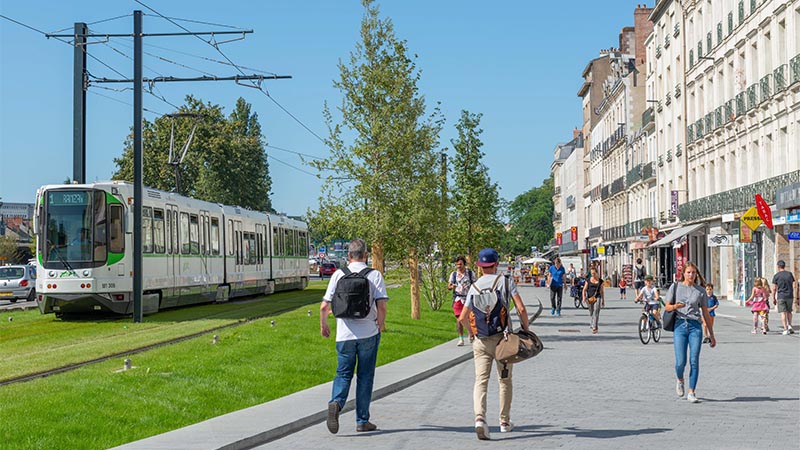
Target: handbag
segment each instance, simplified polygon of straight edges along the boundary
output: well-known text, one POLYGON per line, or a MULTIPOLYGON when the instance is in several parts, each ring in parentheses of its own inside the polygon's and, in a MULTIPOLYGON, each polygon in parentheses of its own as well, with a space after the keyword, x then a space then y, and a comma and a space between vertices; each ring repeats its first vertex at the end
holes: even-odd
POLYGON ((597 288, 595 288, 595 290, 594 295, 591 296, 586 299, 588 305, 592 305, 596 303, 598 299, 597 296, 597 294, 600 288, 599 284, 597 288))
MULTIPOLYGON (((662 326, 664 330, 671 332, 675 331, 674 330, 676 315, 676 310, 670 311, 665 311, 662 316, 662 326)), ((676 304, 676 283, 672 283, 668 292, 669 304, 676 304)))
MULTIPOLYGON (((512 332, 511 318, 509 314, 507 326, 500 341, 498 343, 495 350, 495 359, 504 365, 517 363, 531 358, 539 354, 543 349, 543 343, 536 334, 530 331, 520 329, 518 332, 512 332)), ((541 302, 539 302, 539 312, 533 316, 533 321, 538 317, 542 309, 541 302)), ((506 277, 506 288, 505 295, 508 296, 508 277, 506 277)))

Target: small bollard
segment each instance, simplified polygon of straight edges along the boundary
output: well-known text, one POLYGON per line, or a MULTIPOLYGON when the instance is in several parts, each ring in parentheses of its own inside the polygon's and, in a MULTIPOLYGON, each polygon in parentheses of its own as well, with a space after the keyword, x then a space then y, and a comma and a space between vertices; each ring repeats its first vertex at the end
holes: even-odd
POLYGON ((213 344, 217 344, 219 341, 219 337, 218 335, 214 335, 213 338, 212 342, 213 344))
POLYGON ((124 370, 130 370, 132 367, 132 361, 130 358, 126 358, 124 361, 123 371, 124 370))

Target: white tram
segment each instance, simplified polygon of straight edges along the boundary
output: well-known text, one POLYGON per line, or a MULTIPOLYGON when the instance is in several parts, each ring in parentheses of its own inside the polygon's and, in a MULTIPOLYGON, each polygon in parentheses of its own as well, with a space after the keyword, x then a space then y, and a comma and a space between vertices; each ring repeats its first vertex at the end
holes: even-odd
MULTIPOLYGON (((268 294, 279 290, 304 289, 308 282, 308 229, 304 222, 281 216, 207 202, 145 187, 142 207, 143 293, 143 313, 153 313, 160 309, 204 302, 223 302, 238 296, 268 294)), ((37 191, 34 225, 37 239, 37 300, 40 312, 57 314, 99 311, 127 314, 133 313, 133 185, 125 182, 110 181, 87 184, 47 185, 37 191)))

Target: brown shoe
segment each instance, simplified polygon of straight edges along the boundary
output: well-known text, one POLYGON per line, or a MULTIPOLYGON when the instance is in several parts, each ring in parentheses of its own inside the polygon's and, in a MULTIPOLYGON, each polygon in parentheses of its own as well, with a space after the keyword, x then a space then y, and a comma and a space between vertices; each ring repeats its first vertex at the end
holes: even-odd
POLYGON ((333 434, 338 433, 339 428, 339 424, 338 420, 341 409, 336 401, 328 403, 327 426, 328 430, 333 434))
POLYGON ((358 424, 356 430, 358 432, 368 432, 377 430, 378 426, 370 422, 369 422, 362 424, 358 424))

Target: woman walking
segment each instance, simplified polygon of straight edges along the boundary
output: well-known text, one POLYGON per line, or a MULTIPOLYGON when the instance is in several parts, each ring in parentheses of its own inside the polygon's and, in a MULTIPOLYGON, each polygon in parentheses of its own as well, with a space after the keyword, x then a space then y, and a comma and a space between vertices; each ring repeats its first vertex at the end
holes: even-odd
POLYGON ((676 392, 679 397, 684 397, 684 374, 687 361, 687 345, 690 366, 689 385, 687 400, 692 403, 698 402, 695 392, 699 374, 699 359, 703 336, 703 318, 707 325, 710 344, 712 348, 716 346, 713 325, 708 312, 708 297, 705 290, 701 285, 697 266, 691 262, 687 262, 683 269, 681 279, 670 287, 665 306, 665 311, 675 311, 674 338, 675 367, 677 379, 676 386, 676 392))
POLYGON ((590 316, 590 325, 593 334, 597 334, 598 330, 598 326, 599 314, 601 307, 604 307, 604 291, 603 282, 600 278, 596 266, 592 266, 590 270, 591 276, 584 285, 582 296, 584 301, 588 304, 588 308, 590 316))

